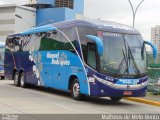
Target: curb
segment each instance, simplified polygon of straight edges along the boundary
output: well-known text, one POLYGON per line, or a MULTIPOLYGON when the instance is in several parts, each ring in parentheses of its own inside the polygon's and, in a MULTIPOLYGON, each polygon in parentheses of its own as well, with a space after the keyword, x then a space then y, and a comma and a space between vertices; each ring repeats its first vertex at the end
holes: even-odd
POLYGON ((156 106, 160 107, 160 102, 148 100, 143 99, 139 98, 129 97, 125 97, 127 98, 123 98, 123 99, 132 101, 142 103, 156 106))

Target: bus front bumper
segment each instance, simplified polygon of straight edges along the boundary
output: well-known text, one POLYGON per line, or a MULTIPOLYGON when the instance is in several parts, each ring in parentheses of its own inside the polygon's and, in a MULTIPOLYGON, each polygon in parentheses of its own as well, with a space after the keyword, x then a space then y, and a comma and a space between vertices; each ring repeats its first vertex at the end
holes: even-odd
POLYGON ((114 84, 105 80, 103 80, 98 78, 97 77, 95 82, 91 82, 89 83, 90 85, 90 96, 105 97, 144 97, 146 95, 147 91, 147 85, 148 81, 144 82, 140 84, 134 85, 124 85, 114 84))

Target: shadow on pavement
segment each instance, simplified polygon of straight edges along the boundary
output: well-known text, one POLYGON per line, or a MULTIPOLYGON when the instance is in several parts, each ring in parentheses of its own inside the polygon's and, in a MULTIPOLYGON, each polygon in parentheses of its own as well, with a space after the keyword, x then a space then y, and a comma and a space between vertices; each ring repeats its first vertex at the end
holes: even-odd
POLYGON ((95 97, 86 97, 85 100, 87 102, 100 105, 106 105, 119 106, 125 106, 134 105, 129 103, 122 101, 116 102, 109 99, 109 97, 102 98, 101 96, 101 98, 95 97))
MULTIPOLYGON (((108 96, 108 98, 106 97, 101 98, 103 97, 94 97, 84 96, 84 98, 79 102, 87 102, 91 104, 104 105, 120 106, 126 106, 135 105, 127 102, 121 101, 117 102, 113 101, 110 100, 108 96)), ((51 88, 42 87, 38 86, 30 86, 32 85, 28 86, 27 88, 21 88, 24 89, 28 89, 40 92, 47 93, 48 95, 48 93, 52 95, 62 96, 68 98, 72 100, 72 99, 69 92, 66 92, 58 90, 51 88)), ((10 84, 8 85, 14 86, 14 84, 10 84)))

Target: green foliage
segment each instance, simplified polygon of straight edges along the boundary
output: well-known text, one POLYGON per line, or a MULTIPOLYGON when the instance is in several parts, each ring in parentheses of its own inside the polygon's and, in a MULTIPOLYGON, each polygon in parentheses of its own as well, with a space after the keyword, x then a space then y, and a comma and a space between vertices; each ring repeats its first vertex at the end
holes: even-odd
POLYGON ((152 57, 152 54, 147 54, 147 72, 149 79, 148 88, 148 92, 152 92, 154 94, 159 94, 160 92, 160 88, 156 87, 155 86, 155 85, 158 81, 160 78, 160 53, 157 57, 156 60, 152 57))

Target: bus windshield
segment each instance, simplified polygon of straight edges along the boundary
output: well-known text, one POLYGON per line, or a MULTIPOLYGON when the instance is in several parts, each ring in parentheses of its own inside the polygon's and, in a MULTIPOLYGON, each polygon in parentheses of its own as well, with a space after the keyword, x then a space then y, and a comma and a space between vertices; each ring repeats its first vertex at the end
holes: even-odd
POLYGON ((104 52, 101 58, 100 59, 100 67, 101 71, 108 72, 121 75, 126 75, 124 74, 131 75, 135 75, 144 74, 146 71, 146 54, 144 50, 142 54, 143 41, 140 35, 119 34, 115 33, 104 32, 103 35, 103 36, 104 52))

